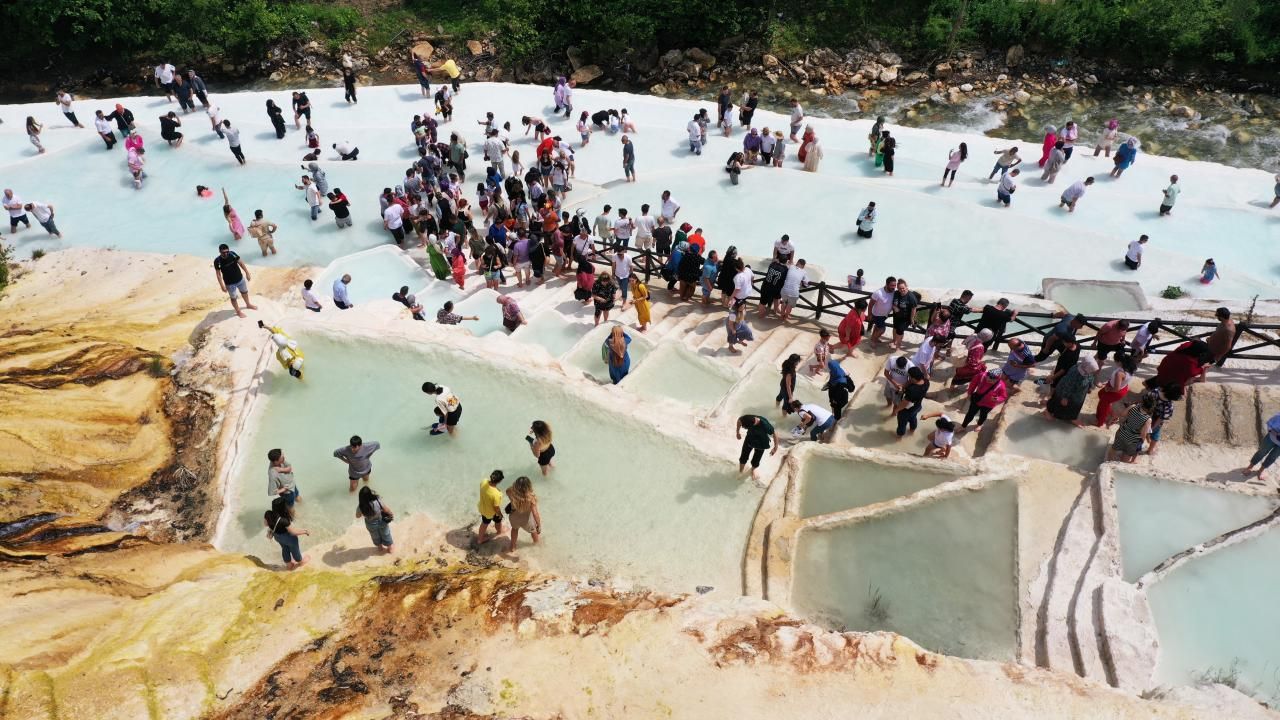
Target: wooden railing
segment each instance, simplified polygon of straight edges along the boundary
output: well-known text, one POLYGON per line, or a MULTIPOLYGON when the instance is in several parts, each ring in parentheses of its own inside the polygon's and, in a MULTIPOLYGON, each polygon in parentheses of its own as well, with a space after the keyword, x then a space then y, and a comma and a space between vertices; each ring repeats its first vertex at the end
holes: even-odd
MULTIPOLYGON (((831 285, 821 281, 803 287, 793 317, 821 322, 828 316, 837 321, 848 313, 857 299, 871 297, 869 292, 851 290, 842 285, 831 285)), ((1247 323, 1238 320, 1229 351, 1218 364, 1233 359, 1280 362, 1280 325, 1247 323)), ((1205 321, 1178 320, 1162 322, 1159 338, 1148 346, 1149 354, 1162 355, 1191 340, 1207 340, 1218 326, 1217 322, 1205 321)), ((1019 311, 1002 336, 1002 341, 1017 337, 1032 347, 1040 347, 1061 318, 1051 313, 1032 311, 1019 311)), ((634 273, 640 274, 648 285, 654 276, 659 276, 665 264, 663 258, 651 251, 629 248, 634 273)), ((946 303, 940 301, 921 303, 906 332, 923 335, 925 328, 918 321, 919 316, 929 317, 935 309, 946 303)), ((600 260, 604 261, 613 254, 614 244, 595 239, 592 244, 600 260)), ((953 327, 958 331, 964 327, 974 331, 981 312, 975 312, 972 319, 952 319, 953 327)), ((1085 326, 1095 332, 1101 323, 1118 318, 1089 316, 1085 326)), ((765 273, 753 267, 753 287, 758 291, 765 273)), ((1134 329, 1150 319, 1127 318, 1134 329)), ((1090 337, 1080 337, 1082 343, 1089 341, 1090 337)))

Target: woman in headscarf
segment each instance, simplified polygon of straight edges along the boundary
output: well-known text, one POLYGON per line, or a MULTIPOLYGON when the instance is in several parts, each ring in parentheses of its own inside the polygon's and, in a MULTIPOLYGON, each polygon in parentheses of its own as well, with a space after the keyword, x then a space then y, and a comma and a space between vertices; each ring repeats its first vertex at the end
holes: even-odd
POLYGON ((1137 362, 1130 356, 1118 352, 1115 359, 1115 366, 1107 379, 1099 383, 1098 405, 1096 415, 1096 425, 1100 427, 1111 424, 1108 421, 1111 416, 1111 408, 1128 394, 1130 381, 1137 368, 1137 362))
POLYGON ((1067 371, 1054 389, 1045 411, 1046 416, 1070 422, 1079 427, 1083 427, 1083 423, 1079 420, 1079 415, 1085 401, 1094 386, 1099 367, 1096 358, 1091 355, 1085 355, 1067 371))
POLYGON ((869 145, 868 157, 874 157, 877 152, 882 130, 886 122, 885 116, 879 115, 874 123, 868 135, 869 145))
POLYGON ((611 382, 615 385, 621 382, 629 372, 630 365, 629 346, 631 339, 623 330, 622 326, 614 325, 602 348, 603 358, 607 365, 611 382))
POLYGON ((649 292, 646 284, 642 282, 638 274, 633 273, 630 278, 630 290, 633 302, 637 315, 638 331, 645 332, 650 322, 650 309, 649 292))
POLYGON ((957 368, 950 387, 957 387, 966 384, 973 378, 986 370, 986 365, 983 359, 987 346, 993 338, 993 332, 989 329, 984 329, 967 337, 962 344, 966 357, 965 364, 957 368))
POLYGON ((442 280, 447 280, 450 276, 451 272, 451 268, 450 264, 442 252, 439 239, 436 235, 429 235, 426 249, 428 255, 432 271, 436 278, 442 280))
POLYGON ((727 308, 734 291, 734 278, 738 257, 737 247, 732 245, 726 250, 725 257, 721 259, 715 280, 715 287, 721 291, 724 304, 727 308))
POLYGON ((1007 401, 1008 395, 1008 389, 1003 375, 999 369, 993 369, 974 376, 968 383, 967 391, 969 398, 969 402, 961 428, 966 430, 976 415, 977 425, 980 429, 991 411, 1007 401))
POLYGON ((1138 142, 1136 138, 1130 137, 1117 149, 1114 160, 1115 165, 1110 174, 1114 178, 1119 178, 1127 168, 1131 166, 1135 160, 1138 149, 1138 142))
POLYGON ((810 144, 816 139, 816 135, 811 125, 806 125, 804 132, 802 136, 797 156, 801 163, 806 163, 807 170, 807 158, 810 144))
MULTIPOLYGON (((803 170, 810 172, 817 172, 819 164, 823 157, 823 151, 820 140, 814 134, 812 137, 802 149, 802 151, 805 155, 803 170)), ((810 134, 806 132, 806 137, 810 134)))
POLYGON ((266 99, 266 109, 269 119, 275 130, 277 139, 284 139, 286 132, 286 128, 282 109, 271 99, 266 99))
POLYGON ((867 301, 862 298, 856 299, 850 311, 839 324, 837 330, 838 344, 845 346, 846 357, 851 356, 862 339, 864 328, 865 311, 867 307, 867 301))
POLYGON ((1050 125, 1045 127, 1045 133, 1042 145, 1042 156, 1038 163, 1039 167, 1044 168, 1057 141, 1057 127, 1050 125))

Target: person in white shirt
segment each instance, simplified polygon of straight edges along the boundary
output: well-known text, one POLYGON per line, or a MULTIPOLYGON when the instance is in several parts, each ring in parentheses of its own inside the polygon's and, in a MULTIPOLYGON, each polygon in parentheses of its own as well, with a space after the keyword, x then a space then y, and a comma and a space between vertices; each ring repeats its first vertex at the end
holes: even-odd
POLYGON ((669 190, 664 190, 661 197, 662 202, 660 215, 668 225, 674 224, 675 217, 681 209, 681 205, 673 199, 669 190))
POLYGON ((795 248, 790 241, 789 235, 785 234, 773 244, 774 258, 784 263, 788 263, 793 257, 795 252, 795 248))
POLYGON ((924 373, 927 379, 931 376, 931 369, 935 359, 938 348, 946 343, 946 338, 935 336, 930 336, 922 343, 912 358, 912 364, 921 369, 924 373))
POLYGON ((1016 191, 1016 184, 1014 180, 1020 173, 1020 169, 1014 168, 1006 174, 1002 175, 997 188, 997 201, 1007 207, 1011 205, 1012 194, 1016 191))
POLYGON ((879 288, 872 293, 870 297, 871 302, 869 312, 869 319, 873 327, 871 338, 872 343, 878 343, 886 328, 888 318, 892 313, 892 305, 897 286, 897 279, 890 275, 886 280, 885 286, 879 288))
POLYGON ((301 176, 301 185, 295 185, 295 189, 304 190, 305 194, 310 210, 311 220, 314 221, 319 217, 321 210, 321 195, 318 188, 310 176, 305 174, 301 176))
POLYGON ((627 216, 629 212, 624 208, 619 208, 618 213, 619 217, 613 222, 612 233, 617 247, 623 250, 627 249, 633 232, 635 228, 635 222, 627 216))
POLYGON ((857 233, 859 237, 867 238, 871 238, 873 233, 874 227, 877 217, 876 205, 875 202, 869 202, 868 206, 861 211, 857 218, 857 233))
POLYGON ((18 224, 23 223, 26 229, 30 227, 30 222, 26 215, 25 204, 20 197, 15 194, 13 190, 5 188, 3 196, 3 207, 8 211, 11 234, 16 233, 18 224))
POLYGON ((166 96, 169 102, 174 102, 173 88, 174 76, 176 71, 175 66, 165 63, 156 66, 154 70, 154 78, 156 86, 165 90, 166 96))
POLYGON ((499 138, 497 130, 489 130, 487 133, 487 138, 484 142, 483 146, 485 158, 489 163, 500 175, 504 175, 504 156, 507 150, 499 138))
POLYGON ((909 370, 915 366, 911 360, 904 355, 887 359, 882 374, 885 380, 883 394, 887 402, 887 406, 890 410, 896 405, 904 388, 908 382, 909 370))
POLYGON ((359 149, 348 141, 345 140, 332 145, 333 149, 337 152, 341 160, 358 160, 359 149))
POLYGON ((313 281, 307 278, 304 282, 301 294, 306 309, 318 313, 322 311, 322 304, 312 290, 313 286, 313 281))
POLYGON ((799 142, 798 134, 805 117, 803 109, 798 99, 792 98, 792 106, 789 119, 790 125, 790 140, 793 142, 799 142))
POLYGON ((1076 182, 1069 186, 1062 194, 1060 200, 1060 207, 1067 207, 1069 212, 1074 212, 1077 201, 1086 193, 1086 188, 1094 183, 1094 177, 1087 177, 1085 180, 1076 182))
POLYGON ((797 427, 802 435, 806 430, 809 434, 809 440, 818 441, 821 436, 823 442, 827 442, 826 434, 835 426, 835 419, 834 414, 824 407, 811 403, 802 404, 799 400, 792 402, 791 409, 798 414, 800 423, 797 427))
POLYGON ((1159 210, 1159 216, 1165 216, 1170 214, 1181 191, 1178 181, 1179 179, 1177 175, 1170 176, 1170 184, 1163 192, 1163 198, 1159 210))
POLYGON ((96 130, 105 143, 108 150, 112 149, 117 142, 114 132, 114 127, 109 119, 107 119, 101 110, 95 112, 94 126, 96 130))
POLYGON ((62 236, 54 221, 54 208, 52 205, 37 201, 33 201, 25 204, 24 209, 32 214, 46 231, 49 235, 54 236, 60 239, 62 236))
POLYGON ((632 271, 632 261, 624 247, 619 246, 615 250, 612 260, 613 273, 618 285, 623 302, 620 310, 625 310, 629 301, 629 284, 632 271))
POLYGON ((923 453, 923 457, 935 457, 939 459, 946 459, 950 454, 954 439, 954 434, 956 427, 954 421, 942 412, 926 413, 919 418, 922 420, 937 417, 934 431, 930 433, 926 447, 923 453))
POLYGON ((334 303, 339 309, 350 309, 354 307, 349 298, 348 287, 352 279, 349 274, 345 274, 333 283, 332 292, 334 303))
POLYGON ((686 128, 688 136, 690 152, 700 156, 702 143, 702 129, 696 114, 691 121, 687 124, 686 128))
POLYGON ((644 203, 641 207, 642 212, 641 216, 635 219, 636 241, 636 245, 639 250, 646 251, 650 251, 654 250, 655 244, 653 233, 657 226, 657 222, 654 217, 649 215, 650 206, 644 203))
POLYGON ((734 289, 731 296, 733 301, 733 308, 736 309, 747 301, 751 295, 754 276, 752 269, 739 258, 738 263, 740 267, 737 273, 733 276, 734 289))
POLYGON ((84 126, 80 124, 73 110, 73 96, 65 90, 59 89, 56 95, 56 103, 63 114, 74 127, 83 128, 84 126))
POLYGON ((392 202, 383 212, 384 224, 384 228, 390 231, 397 245, 402 244, 405 234, 403 227, 403 218, 404 208, 398 203, 392 202))
POLYGON ((1144 246, 1148 242, 1149 237, 1143 233, 1138 240, 1132 241, 1128 244, 1128 248, 1125 257, 1125 264, 1129 269, 1136 270, 1140 267, 1144 246))
POLYGON ((789 266, 781 291, 781 311, 779 315, 781 320, 787 320, 798 303, 801 289, 807 285, 807 274, 805 270, 806 262, 803 258, 791 265, 791 256, 789 255, 786 261, 789 266))

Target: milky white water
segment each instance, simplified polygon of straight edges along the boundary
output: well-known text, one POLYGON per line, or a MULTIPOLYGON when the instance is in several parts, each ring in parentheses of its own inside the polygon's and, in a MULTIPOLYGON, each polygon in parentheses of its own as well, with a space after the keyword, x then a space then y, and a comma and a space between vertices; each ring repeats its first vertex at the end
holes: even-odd
MULTIPOLYGON (((745 255, 767 255, 776 236, 789 232, 803 256, 837 278, 860 266, 870 275, 903 274, 916 285, 1035 292, 1042 277, 1137 280, 1149 294, 1180 284, 1195 297, 1234 298, 1279 294, 1280 266, 1269 254, 1280 235, 1280 217, 1268 211, 1273 181, 1266 172, 1142 155, 1120 181, 1106 177, 1111 163, 1077 153, 1051 188, 1027 171, 1010 209, 996 207, 994 185, 986 180, 996 151, 1009 141, 930 130, 890 127, 899 138, 898 171, 889 179, 865 158, 866 121, 813 119, 826 153, 818 174, 800 172, 792 143, 786 170, 752 168, 732 187, 720 168, 731 151, 740 147, 741 131, 726 140, 713 132, 701 158, 689 156, 683 127, 701 103, 580 89, 575 95, 578 108, 626 107, 640 126, 636 137, 638 184, 621 183, 621 151, 617 138, 600 132, 576 158, 579 181, 606 186, 584 208, 593 216, 604 202, 634 210, 669 188, 684 207, 680 218, 703 228, 712 249, 736 244, 745 255), (947 150, 967 141, 971 155, 953 188, 937 187, 947 150), (1056 208, 1060 190, 1088 173, 1099 180, 1072 215, 1056 208), (1160 193, 1171 173, 1179 173, 1184 190, 1172 217, 1157 218, 1160 193), (1121 262, 1127 243, 1142 232, 1152 236, 1141 272, 1128 271, 1121 262), (881 213, 873 240, 853 234, 854 214, 873 199, 881 213), (1224 278, 1207 289, 1194 282, 1204 258, 1213 256, 1224 278)), ((282 227, 276 238, 281 255, 260 261, 249 237, 242 242, 245 258, 268 264, 325 264, 337 257, 389 241, 378 216, 377 193, 397 183, 416 153, 408 127, 411 116, 429 109, 414 86, 363 87, 359 106, 347 106, 339 89, 312 90, 313 120, 326 150, 333 141, 350 140, 362 148, 359 162, 337 162, 331 149, 322 156, 330 185, 342 188, 351 199, 355 227, 338 230, 327 211, 313 224, 301 192, 294 189, 304 148, 302 133, 291 129, 285 140, 275 140, 262 104, 269 96, 287 108, 287 92, 250 92, 212 96, 241 133, 248 166, 237 166, 224 142, 211 133, 204 113, 186 115, 187 143, 175 151, 159 140, 157 115, 176 107, 155 96, 123 100, 136 114, 147 142, 149 180, 135 192, 125 171, 123 150, 106 151, 92 129, 70 129, 52 103, 0 107, 0 161, 5 183, 23 198, 53 202, 66 239, 51 242, 38 227, 13 239, 20 257, 37 248, 86 245, 213 256, 217 243, 230 240, 218 199, 197 198, 195 184, 227 189, 242 218, 259 208, 282 227), (46 121, 46 155, 36 157, 21 128, 27 113, 46 121)), ((550 88, 468 83, 456 101, 455 119, 443 131, 461 131, 470 145, 472 170, 482 165, 477 119, 488 109, 515 126, 512 145, 530 161, 534 144, 520 131, 519 115, 548 113, 550 88)), ((82 100, 76 108, 84 122, 115 101, 82 100)), ((571 140, 577 137, 571 122, 557 117, 551 127, 571 140)), ((757 124, 784 127, 783 116, 760 111, 757 124)), ((1020 142, 1025 157, 1038 158, 1037 141, 1020 142)), ((466 195, 474 195, 474 171, 466 195)))

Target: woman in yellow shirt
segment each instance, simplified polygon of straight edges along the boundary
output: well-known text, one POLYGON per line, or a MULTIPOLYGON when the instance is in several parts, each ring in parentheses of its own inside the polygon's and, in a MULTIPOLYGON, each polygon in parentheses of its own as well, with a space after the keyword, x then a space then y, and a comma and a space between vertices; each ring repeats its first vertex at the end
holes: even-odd
POLYGON ((649 292, 646 285, 640 281, 637 275, 633 274, 630 281, 630 291, 637 314, 638 329, 642 332, 646 331, 647 327, 650 322, 650 309, 649 292))

